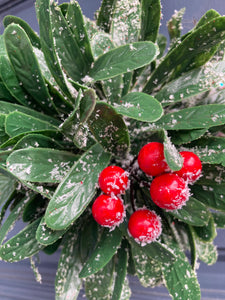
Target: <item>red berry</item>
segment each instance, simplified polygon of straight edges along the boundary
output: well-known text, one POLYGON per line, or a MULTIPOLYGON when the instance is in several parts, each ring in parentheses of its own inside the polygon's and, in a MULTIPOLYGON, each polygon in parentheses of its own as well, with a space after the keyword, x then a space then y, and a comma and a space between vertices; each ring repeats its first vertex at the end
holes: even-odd
POLYGON ((169 172, 171 170, 166 162, 164 154, 164 147, 162 143, 156 142, 151 142, 142 147, 138 155, 138 160, 139 166, 143 172, 144 171, 147 174, 152 176, 156 176, 166 172, 169 172))
POLYGON ((107 194, 112 194, 117 195, 122 193, 126 190, 128 182, 128 177, 126 171, 124 171, 121 167, 115 166, 108 166, 100 173, 99 178, 99 185, 102 191, 107 194))
POLYGON ((92 214, 97 223, 105 227, 111 227, 119 225, 123 220, 125 214, 124 207, 123 203, 121 199, 117 197, 112 197, 108 195, 103 194, 96 198, 96 199, 93 204, 92 209, 92 214))
POLYGON ((172 173, 167 173, 154 178, 153 180, 150 187, 150 193, 152 201, 158 206, 164 209, 172 210, 181 208, 189 198, 189 190, 187 186, 187 183, 180 177, 176 174, 172 173))
POLYGON ((131 216, 128 223, 128 231, 133 238, 139 243, 143 245, 147 243, 151 243, 151 242, 156 240, 160 235, 162 230, 161 225, 161 218, 154 212, 144 208, 143 208, 134 212, 131 216))
POLYGON ((202 169, 202 165, 200 160, 198 156, 192 152, 186 151, 179 152, 183 158, 183 164, 182 168, 178 171, 174 172, 177 174, 189 183, 193 183, 195 181, 200 177, 202 169))

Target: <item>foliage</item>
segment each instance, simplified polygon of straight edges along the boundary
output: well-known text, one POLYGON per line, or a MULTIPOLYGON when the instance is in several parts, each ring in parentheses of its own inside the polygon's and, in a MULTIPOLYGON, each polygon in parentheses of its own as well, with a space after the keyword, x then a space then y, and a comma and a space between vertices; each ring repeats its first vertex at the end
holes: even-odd
POLYGON ((161 13, 160 1, 144 0, 127 1, 103 0, 94 22, 86 18, 75 0, 59 5, 49 0, 36 0, 36 10, 40 28, 40 37, 35 33, 25 21, 11 15, 4 19, 5 30, 0 39, 0 186, 1 224, 0 231, 0 259, 12 262, 36 255, 40 250, 50 254, 62 248, 55 283, 57 300, 76 299, 83 286, 88 299, 106 299, 121 300, 131 298, 127 276, 136 274, 143 285, 152 287, 164 283, 173 299, 200 299, 201 295, 195 269, 198 260, 211 264, 216 262, 217 251, 213 243, 217 227, 225 228, 225 161, 224 157, 225 145, 225 107, 223 97, 224 77, 223 42, 225 34, 225 18, 213 10, 209 11, 189 33, 181 35, 182 10, 173 16, 167 26, 171 38, 169 51, 165 53, 165 38, 158 33, 161 13), (183 166, 179 151, 184 149, 194 151, 204 163, 202 177, 191 186, 191 196, 186 205, 179 210, 166 211, 155 206, 144 183, 148 178, 137 167, 136 156, 143 145, 151 141, 164 142, 166 161, 173 171, 178 170, 183 166), (110 164, 122 166, 130 175, 130 188, 123 197, 127 210, 125 221, 112 231, 96 224, 92 217, 91 205, 100 192, 98 185, 98 174, 110 164), (162 220, 163 230, 160 239, 144 246, 136 243, 127 233, 127 222, 133 209, 143 206, 154 209, 162 220), (22 218, 25 223, 24 229, 13 237, 5 241, 14 224, 22 218))

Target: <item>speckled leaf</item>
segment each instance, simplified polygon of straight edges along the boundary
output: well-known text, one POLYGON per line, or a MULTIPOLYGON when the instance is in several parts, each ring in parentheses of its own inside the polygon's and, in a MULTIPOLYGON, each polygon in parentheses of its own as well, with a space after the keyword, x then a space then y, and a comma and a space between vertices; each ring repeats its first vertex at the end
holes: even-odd
POLYGON ((103 0, 100 7, 97 19, 97 25, 106 32, 109 32, 111 24, 113 13, 117 0, 103 0))
POLYGON ((104 152, 102 148, 99 144, 96 144, 87 151, 74 165, 60 184, 48 205, 45 216, 46 225, 55 230, 61 230, 66 228, 80 216, 89 204, 94 196, 99 173, 108 165, 110 159, 110 155, 104 152))
POLYGON ((160 59, 162 57, 163 57, 165 51, 167 46, 167 40, 166 36, 165 36, 162 34, 158 34, 157 39, 157 44, 159 48, 159 54, 157 58, 160 59))
POLYGON ((149 95, 144 93, 138 92, 131 92, 122 98, 118 104, 114 104, 114 107, 117 112, 121 114, 130 118, 145 122, 154 122, 160 118, 163 114, 163 111, 161 105, 156 99, 149 95))
POLYGON ((129 43, 138 41, 140 30, 141 25, 140 24, 140 12, 141 14, 140 6, 140 2, 137 0, 129 1, 125 0, 121 0, 116 2, 112 17, 111 26, 110 32, 111 32, 113 39, 117 45, 121 45, 129 43))
POLYGON ((15 137, 21 134, 26 133, 36 132, 43 131, 48 131, 48 130, 57 132, 58 128, 54 126, 49 123, 26 114, 16 111, 11 113, 6 117, 5 125, 7 134, 11 137, 15 137))
POLYGON ((218 258, 217 246, 215 246, 212 242, 210 243, 203 242, 199 239, 196 236, 195 241, 197 254, 199 259, 205 263, 209 265, 212 265, 216 263, 218 258))
POLYGON ((16 24, 20 25, 24 30, 28 36, 31 42, 34 47, 41 48, 40 40, 38 35, 33 30, 29 25, 29 24, 22 19, 16 16, 12 15, 8 15, 4 17, 3 21, 4 27, 6 27, 13 23, 16 24))
POLYGON ((170 131, 170 136, 172 141, 175 145, 179 145, 189 143, 195 140, 196 140, 205 134, 208 130, 207 128, 205 129, 200 129, 188 130, 184 130, 170 131))
POLYGON ((44 197, 50 200, 52 197, 55 191, 56 187, 51 185, 51 184, 49 185, 41 183, 33 183, 26 181, 24 181, 20 180, 23 185, 31 190, 32 190, 38 193, 44 197))
POLYGON ((212 56, 216 50, 215 46, 219 44, 224 38, 225 30, 225 17, 219 17, 215 19, 200 27, 189 35, 175 48, 170 52, 168 54, 155 71, 152 75, 145 87, 143 92, 151 93, 153 89, 157 86, 176 78, 181 74, 195 68, 199 67, 207 62, 212 56))
POLYGON ((44 218, 43 216, 37 229, 36 234, 36 238, 39 243, 46 246, 54 243, 62 237, 66 231, 67 230, 59 230, 55 231, 46 226, 46 224, 44 218))
POLYGON ((217 234, 217 233, 213 217, 211 216, 209 219, 208 224, 205 225, 201 227, 193 227, 194 230, 196 235, 201 241, 206 242, 212 242, 216 236, 217 234))
POLYGON ((212 212, 212 215, 214 219, 214 222, 217 228, 225 228, 225 213, 219 212, 212 212))
POLYGON ((171 41, 175 40, 179 38, 181 34, 182 24, 182 19, 185 12, 185 8, 183 8, 178 11, 175 11, 175 12, 172 16, 170 20, 168 21, 167 26, 168 31, 170 38, 171 41))
POLYGON ((164 155, 167 163, 171 170, 176 171, 180 170, 183 164, 183 160, 181 154, 180 156, 179 152, 173 144, 168 136, 166 132, 164 132, 164 143, 163 141, 164 149, 164 155))
POLYGON ((0 249, 0 258, 5 261, 12 262, 14 262, 22 260, 26 258, 30 257, 40 251, 44 246, 38 243, 35 237, 36 231, 40 221, 40 219, 38 219, 32 223, 28 225, 22 230, 5 243, 4 243, 0 249))
POLYGON ((80 290, 82 286, 82 282, 78 275, 82 267, 82 264, 79 253, 79 239, 76 230, 73 226, 70 231, 69 231, 64 239, 63 247, 59 261, 56 276, 55 282, 56 300, 76 300, 80 290))
POLYGON ((161 4, 159 0, 141 0, 141 26, 140 39, 142 40, 146 40, 150 41, 155 42, 157 37, 160 24, 161 14, 161 4))
POLYGON ((29 148, 27 149, 22 149, 14 151, 7 159, 7 166, 8 170, 20 179, 25 181, 36 182, 42 182, 53 183, 60 182, 63 178, 68 172, 75 162, 78 160, 79 156, 73 154, 69 152, 57 150, 49 148, 29 148))
POLYGON ((1 170, 0 171, 0 206, 8 200, 14 191, 16 187, 16 179, 11 176, 7 176, 7 173, 1 170))
POLYGON ((37 107, 40 107, 44 110, 50 112, 54 111, 53 105, 51 99, 51 97, 46 86, 45 81, 43 77, 36 57, 29 39, 27 35, 23 29, 19 25, 15 24, 10 24, 5 30, 4 35, 7 52, 12 65, 16 73, 18 79, 22 84, 25 89, 33 98, 37 103, 37 107))
POLYGON ((207 105, 204 105, 187 108, 167 114, 163 116, 160 120, 155 123, 155 128, 163 128, 166 130, 179 130, 196 129, 209 128, 215 126, 221 125, 225 123, 225 106, 221 104, 211 104, 207 105))
POLYGON ((223 74, 225 70, 225 62, 223 61, 209 64, 191 71, 184 74, 173 81, 170 82, 161 89, 155 96, 156 99, 161 102, 163 106, 166 106, 177 102, 186 100, 191 98, 191 97, 199 95, 215 87, 220 87, 220 84, 223 84, 224 79, 223 74))
POLYGON ((122 156, 128 150, 130 142, 127 128, 122 117, 117 113, 113 107, 104 102, 97 102, 94 111, 90 117, 88 121, 89 128, 96 139, 103 147, 107 151, 116 155, 122 156))
POLYGON ((198 226, 202 226, 207 225, 210 217, 210 213, 207 208, 203 203, 201 203, 191 196, 188 201, 186 203, 181 209, 171 211, 167 212, 172 215, 178 219, 188 224, 198 226))
POLYGON ((95 81, 108 79, 146 65, 156 58, 158 50, 156 46, 151 42, 136 42, 130 44, 124 45, 109 51, 98 58, 94 63, 92 68, 89 73, 89 76, 95 81))
POLYGON ((111 293, 113 285, 114 273, 114 260, 111 260, 105 267, 98 272, 89 277, 86 278, 85 283, 85 294, 88 300, 96 299, 101 300, 110 300, 111 293))
POLYGON ((184 299, 191 299, 200 300, 201 298, 201 293, 198 281, 195 273, 192 269, 188 261, 180 258, 176 258, 178 259, 172 264, 164 265, 162 269, 166 287, 167 287, 169 292, 172 297, 173 300, 184 299))
POLYGON ((100 239, 100 240, 95 249, 88 260, 83 267, 79 275, 81 277, 79 278, 84 278, 96 273, 106 265, 111 259, 116 252, 120 244, 122 239, 122 235, 121 231, 117 228, 112 231, 109 231, 109 229, 105 229, 100 239))
POLYGON ((2 144, 8 140, 9 139, 9 135, 6 133, 5 124, 6 117, 5 115, 0 113, 0 144, 2 144))
POLYGON ((22 218, 23 222, 31 222, 42 216, 45 210, 48 200, 47 198, 43 197, 39 194, 35 194, 35 196, 30 198, 27 202, 25 206, 23 211, 22 218))

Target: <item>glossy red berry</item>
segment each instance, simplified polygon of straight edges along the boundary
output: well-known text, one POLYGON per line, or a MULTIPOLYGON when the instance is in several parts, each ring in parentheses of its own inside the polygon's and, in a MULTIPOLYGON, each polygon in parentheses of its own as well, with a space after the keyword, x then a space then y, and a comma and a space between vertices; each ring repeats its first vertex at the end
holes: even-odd
POLYGON ((98 197, 97 197, 92 206, 92 214, 96 222, 105 227, 113 227, 119 225, 123 220, 125 214, 124 207, 123 203, 121 199, 117 197, 112 197, 108 195, 103 194, 98 197))
POLYGON ((182 168, 178 171, 174 172, 177 174, 189 183, 193 183, 195 181, 199 178, 201 174, 202 168, 201 160, 199 158, 195 153, 188 151, 182 151, 180 153, 183 158, 183 164, 182 168))
POLYGON ((122 193, 126 190, 128 183, 128 179, 127 172, 120 167, 116 166, 108 166, 100 173, 99 178, 99 185, 102 191, 107 194, 112 194, 117 195, 122 193))
POLYGON ((176 174, 172 173, 167 173, 154 178, 153 180, 150 187, 150 193, 152 201, 158 206, 164 209, 172 210, 181 208, 189 198, 189 190, 187 185, 188 184, 184 181, 185 180, 176 174))
POLYGON ((144 208, 143 208, 134 212, 131 216, 128 223, 128 231, 131 236, 136 240, 136 242, 140 243, 143 245, 147 243, 150 243, 154 241, 160 236, 162 229, 161 222, 161 218, 154 212, 144 208))
POLYGON ((153 176, 157 176, 163 173, 171 171, 167 163, 166 162, 164 154, 164 147, 162 143, 156 142, 151 142, 142 147, 138 155, 138 162, 140 169, 146 173, 147 174, 153 176))

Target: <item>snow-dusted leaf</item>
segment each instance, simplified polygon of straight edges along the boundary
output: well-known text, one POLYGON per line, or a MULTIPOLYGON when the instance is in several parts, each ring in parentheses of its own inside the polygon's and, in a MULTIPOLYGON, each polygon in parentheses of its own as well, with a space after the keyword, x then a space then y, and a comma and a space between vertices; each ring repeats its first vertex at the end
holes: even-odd
POLYGON ((63 149, 63 146, 58 142, 54 139, 50 137, 40 134, 30 133, 19 140, 13 148, 14 151, 20 149, 29 148, 27 147, 40 148, 49 148, 61 150, 63 149))
POLYGON ((81 157, 73 166, 56 190, 46 210, 45 219, 47 226, 56 230, 61 230, 66 228, 79 217, 90 203, 95 193, 98 179, 98 174, 108 165, 110 158, 110 154, 104 152, 102 148, 98 143, 85 152, 81 157))
POLYGON ((118 103, 114 105, 115 110, 119 113, 130 118, 145 122, 154 122, 160 118, 163 114, 163 111, 161 105, 156 99, 149 95, 144 93, 138 92, 133 92, 129 93, 125 96, 121 98, 121 99, 118 103))
POLYGON ((181 154, 180 156, 179 152, 173 144, 167 134, 165 130, 164 133, 164 143, 163 141, 164 149, 164 155, 167 163, 171 170, 176 171, 180 170, 183 164, 183 160, 181 154))
POLYGON ((16 187, 16 179, 9 175, 10 176, 7 176, 7 172, 4 172, 4 171, 0 169, 0 206, 8 200, 14 191, 16 187))
POLYGON ((108 33, 110 29, 112 18, 113 12, 115 8, 115 3, 116 5, 117 0, 103 0, 101 3, 101 8, 100 6, 99 12, 97 18, 97 25, 104 31, 108 33))
POLYGON ((206 242, 212 242, 215 238, 217 235, 217 233, 213 217, 211 216, 209 219, 208 224, 205 225, 201 227, 193 227, 194 230, 196 235, 201 241, 206 242))
POLYGON ((178 11, 176 10, 169 21, 168 20, 167 27, 170 38, 171 41, 175 40, 179 38, 181 34, 182 24, 182 19, 185 12, 185 8, 183 8, 178 11))
POLYGON ((221 212, 212 212, 212 217, 213 215, 214 222, 217 228, 225 228, 225 213, 221 212))
POLYGON ((26 204, 23 211, 22 218, 23 222, 31 222, 42 216, 45 210, 48 200, 40 195, 35 193, 34 196, 29 199, 26 204))
POLYGON ((197 254, 199 259, 205 263, 209 265, 212 265, 216 263, 218 257, 217 246, 215 246, 212 242, 208 242, 208 243, 202 241, 196 237, 195 236, 195 241, 197 254))
POLYGON ((204 135, 208 130, 209 129, 205 128, 203 129, 183 130, 175 131, 171 131, 170 134, 171 139, 174 144, 179 145, 186 144, 198 139, 204 135))
POLYGON ((111 260, 113 256, 116 252, 120 244, 122 239, 122 235, 121 231, 117 228, 110 232, 108 228, 106 228, 103 232, 98 244, 88 260, 87 261, 83 267, 79 275, 82 279, 96 273, 101 269, 111 260))

